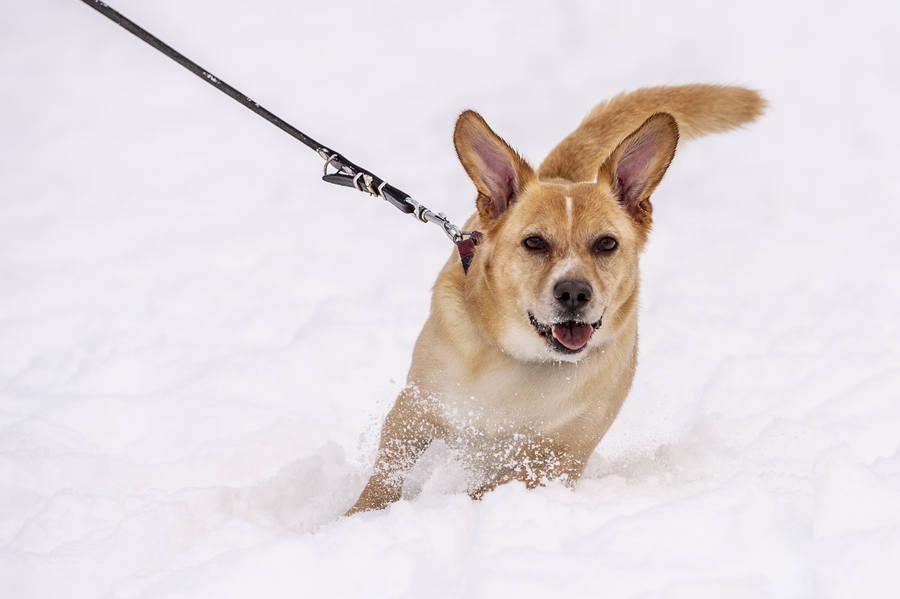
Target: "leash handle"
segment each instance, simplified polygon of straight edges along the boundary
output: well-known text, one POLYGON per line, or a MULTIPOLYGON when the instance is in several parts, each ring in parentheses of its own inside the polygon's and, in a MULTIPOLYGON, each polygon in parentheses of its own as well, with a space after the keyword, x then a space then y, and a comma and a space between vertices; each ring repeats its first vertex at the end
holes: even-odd
POLYGON ((385 200, 405 214, 412 214, 422 222, 431 222, 439 225, 454 243, 459 243, 467 234, 451 223, 443 213, 434 213, 412 199, 409 195, 368 171, 356 165, 338 153, 321 144, 266 109, 250 98, 172 48, 100 0, 81 0, 86 4, 218 89, 318 153, 326 161, 323 179, 329 183, 355 188, 385 200), (334 167, 336 171, 329 174, 328 167, 334 167))

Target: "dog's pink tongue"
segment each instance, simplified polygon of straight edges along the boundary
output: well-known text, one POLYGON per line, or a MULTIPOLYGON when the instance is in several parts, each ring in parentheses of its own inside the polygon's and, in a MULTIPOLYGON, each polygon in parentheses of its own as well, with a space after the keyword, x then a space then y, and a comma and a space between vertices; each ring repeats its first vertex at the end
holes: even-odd
POLYGON ((581 348, 587 344, 593 332, 593 327, 589 324, 575 322, 570 320, 569 322, 561 323, 553 326, 552 333, 556 340, 569 349, 576 350, 581 348))

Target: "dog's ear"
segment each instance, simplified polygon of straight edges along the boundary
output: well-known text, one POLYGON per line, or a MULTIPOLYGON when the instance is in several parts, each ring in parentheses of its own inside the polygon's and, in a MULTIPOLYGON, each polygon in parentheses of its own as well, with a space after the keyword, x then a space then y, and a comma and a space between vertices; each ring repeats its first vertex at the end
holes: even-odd
POLYGON ((673 117, 666 113, 657 113, 648 118, 639 128, 622 141, 601 166, 597 178, 598 184, 606 184, 612 189, 619 202, 638 224, 646 227, 650 225, 652 209, 649 198, 661 180, 673 158, 679 138, 677 123, 673 117))
POLYGON ((461 114, 457 122, 454 134, 454 142, 459 159, 478 190, 477 209, 482 223, 489 224, 499 218, 515 201, 528 182, 535 177, 533 169, 507 143, 494 133, 478 113, 471 111, 466 111, 461 114))

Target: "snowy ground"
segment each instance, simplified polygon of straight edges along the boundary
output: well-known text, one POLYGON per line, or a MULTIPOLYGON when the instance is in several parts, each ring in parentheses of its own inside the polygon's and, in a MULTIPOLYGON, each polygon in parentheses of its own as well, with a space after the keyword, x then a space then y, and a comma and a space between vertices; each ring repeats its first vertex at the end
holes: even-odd
POLYGON ((450 139, 457 112, 472 107, 535 163, 596 103, 625 89, 671 83, 735 83, 761 90, 772 104, 765 119, 742 131, 684 146, 655 196, 655 232, 643 262, 642 352, 633 392, 576 489, 503 487, 476 503, 459 491, 459 474, 439 451, 431 453, 403 501, 382 512, 341 518, 365 481, 379 422, 404 379, 413 343, 427 312, 430 285, 451 248, 438 229, 418 224, 377 200, 318 181, 322 162, 313 153, 77 1, 33 0, 0 5, 0 596, 9 598, 176 597, 389 597, 894 598, 900 593, 900 124, 900 10, 893 1, 623 2, 292 2, 285 0, 115 0, 113 6, 295 125, 459 222, 470 212, 475 191, 455 159, 450 139))

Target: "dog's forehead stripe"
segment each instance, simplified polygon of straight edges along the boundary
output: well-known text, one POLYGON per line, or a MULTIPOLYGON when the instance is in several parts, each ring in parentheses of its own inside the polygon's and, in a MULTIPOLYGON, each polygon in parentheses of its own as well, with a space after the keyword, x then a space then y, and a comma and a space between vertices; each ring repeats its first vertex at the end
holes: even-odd
POLYGON ((617 227, 616 214, 611 214, 609 208, 603 205, 603 201, 595 195, 594 189, 586 187, 569 187, 549 198, 549 202, 555 206, 550 212, 557 214, 554 218, 562 220, 564 209, 565 236, 570 244, 582 241, 581 237, 585 235, 591 236, 612 233, 617 227))
POLYGON ((536 235, 544 238, 559 250, 580 252, 593 245, 601 237, 610 236, 629 246, 635 241, 630 218, 613 197, 593 183, 562 183, 540 181, 519 203, 516 210, 511 210, 507 230, 511 236, 510 241, 518 245, 526 237, 536 235))

